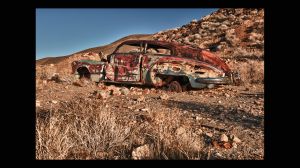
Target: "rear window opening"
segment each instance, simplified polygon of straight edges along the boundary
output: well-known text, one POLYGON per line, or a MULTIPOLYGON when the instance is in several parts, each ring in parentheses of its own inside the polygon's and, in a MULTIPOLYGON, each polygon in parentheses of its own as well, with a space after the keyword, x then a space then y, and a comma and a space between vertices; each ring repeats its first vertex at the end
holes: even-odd
POLYGON ((122 45, 120 48, 117 49, 116 53, 140 53, 144 50, 143 49, 140 45, 129 44, 131 45, 127 44, 122 45))
POLYGON ((194 72, 197 74, 205 74, 205 72, 199 71, 194 72))

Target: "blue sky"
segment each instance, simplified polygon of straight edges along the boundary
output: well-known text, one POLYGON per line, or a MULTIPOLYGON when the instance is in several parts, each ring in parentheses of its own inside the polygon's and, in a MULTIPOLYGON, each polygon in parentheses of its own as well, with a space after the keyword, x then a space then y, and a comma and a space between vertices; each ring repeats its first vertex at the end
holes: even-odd
POLYGON ((195 19, 199 20, 200 18, 217 10, 217 9, 200 8, 176 9, 157 9, 153 8, 139 9, 100 9, 102 8, 96 9, 46 9, 41 8, 36 10, 36 59, 47 57, 63 56, 77 52, 84 49, 108 44, 125 36, 133 34, 151 34, 163 30, 178 27, 188 23, 192 20, 195 19))

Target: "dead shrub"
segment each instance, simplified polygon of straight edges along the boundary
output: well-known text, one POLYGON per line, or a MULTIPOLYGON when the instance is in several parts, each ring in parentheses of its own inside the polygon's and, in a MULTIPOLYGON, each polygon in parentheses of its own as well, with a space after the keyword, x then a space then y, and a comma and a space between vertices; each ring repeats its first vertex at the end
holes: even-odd
POLYGON ((48 124, 41 124, 45 121, 42 113, 37 112, 38 114, 36 125, 36 158, 39 159, 107 159, 105 158, 100 158, 98 154, 99 152, 120 151, 123 149, 116 150, 121 147, 127 136, 125 133, 126 128, 122 127, 116 123, 116 119, 114 114, 110 112, 102 110, 101 106, 96 106, 82 100, 75 100, 71 102, 62 104, 59 109, 53 109, 48 120, 48 124))
POLYGON ((145 131, 150 135, 152 135, 153 151, 153 159, 188 159, 193 158, 198 156, 199 152, 203 146, 203 140, 193 132, 192 128, 185 124, 181 117, 181 113, 177 111, 166 111, 162 112, 156 112, 151 114, 152 118, 153 118, 153 122, 150 127, 145 131))
POLYGON ((264 83, 264 61, 250 60, 248 60, 244 62, 239 61, 235 62, 232 62, 228 63, 230 68, 231 67, 234 70, 239 72, 242 80, 245 84, 251 84, 264 83))

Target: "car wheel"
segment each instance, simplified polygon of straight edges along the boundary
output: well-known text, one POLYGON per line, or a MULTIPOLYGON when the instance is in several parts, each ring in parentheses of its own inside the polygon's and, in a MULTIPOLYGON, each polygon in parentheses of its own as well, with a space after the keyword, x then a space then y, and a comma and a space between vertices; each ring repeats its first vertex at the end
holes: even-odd
POLYGON ((173 81, 169 83, 168 86, 168 91, 175 92, 182 92, 182 88, 181 84, 177 81, 173 81))

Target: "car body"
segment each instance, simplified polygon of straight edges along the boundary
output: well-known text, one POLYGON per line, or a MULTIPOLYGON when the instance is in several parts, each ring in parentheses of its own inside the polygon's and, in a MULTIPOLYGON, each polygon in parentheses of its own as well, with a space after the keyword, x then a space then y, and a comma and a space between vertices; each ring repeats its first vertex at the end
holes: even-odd
POLYGON ((95 82, 114 83, 146 85, 157 87, 168 86, 171 90, 180 91, 187 87, 196 88, 210 88, 216 85, 225 84, 231 84, 238 80, 239 78, 236 73, 232 72, 226 63, 216 55, 206 50, 169 42, 148 40, 130 40, 122 43, 116 48, 114 52, 101 61, 85 60, 80 60, 72 62, 72 72, 79 78, 85 77, 90 79, 95 82))

